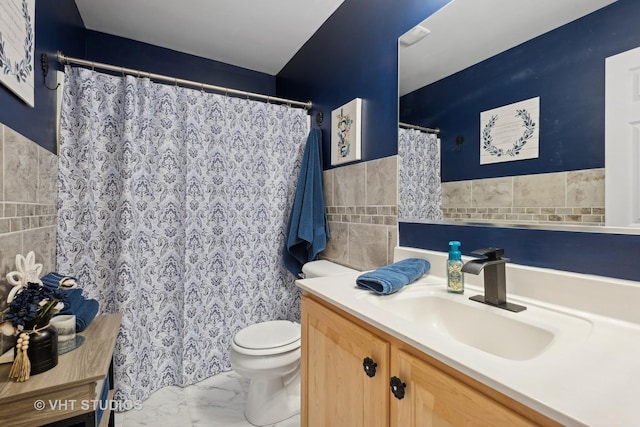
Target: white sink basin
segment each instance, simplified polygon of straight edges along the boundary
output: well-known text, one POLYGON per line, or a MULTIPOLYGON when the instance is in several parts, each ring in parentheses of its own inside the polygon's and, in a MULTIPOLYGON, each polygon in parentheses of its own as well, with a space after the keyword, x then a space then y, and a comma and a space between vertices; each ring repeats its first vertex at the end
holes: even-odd
POLYGON ((550 311, 533 308, 520 313, 515 313, 469 300, 469 295, 476 295, 472 291, 467 295, 449 294, 431 286, 407 287, 395 294, 384 296, 365 294, 362 298, 388 313, 402 318, 428 330, 490 354, 515 361, 529 360, 542 354, 555 344, 560 343, 562 336, 573 335, 573 341, 578 335, 585 336, 591 328, 590 322, 570 315, 565 315, 550 311), (543 311, 544 316, 537 312, 532 320, 531 310, 543 311))

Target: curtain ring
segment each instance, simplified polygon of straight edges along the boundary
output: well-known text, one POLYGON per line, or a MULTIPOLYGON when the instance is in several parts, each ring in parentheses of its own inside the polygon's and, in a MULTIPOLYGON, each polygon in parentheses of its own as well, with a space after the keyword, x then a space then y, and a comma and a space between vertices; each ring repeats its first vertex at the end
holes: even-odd
POLYGON ((124 67, 120 67, 120 72, 121 70, 122 77, 125 77, 124 67))
POLYGON ((204 93, 204 83, 200 83, 201 92, 204 93))
POLYGON ((94 71, 95 71, 95 62, 91 62, 91 70, 94 71))
POLYGON ((267 104, 270 104, 270 98, 272 97, 268 96, 267 97, 267 104))
POLYGON ((177 77, 173 79, 175 80, 174 81, 175 87, 178 87, 177 77))

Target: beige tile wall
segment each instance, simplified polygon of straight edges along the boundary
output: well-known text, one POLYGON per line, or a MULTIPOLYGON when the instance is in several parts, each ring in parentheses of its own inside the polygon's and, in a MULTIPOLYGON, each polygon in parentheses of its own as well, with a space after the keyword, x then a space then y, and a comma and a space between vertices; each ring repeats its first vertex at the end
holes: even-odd
POLYGON ((57 201, 58 162, 57 156, 8 127, 0 123, 0 279, 4 279, 7 273, 15 269, 15 254, 26 254, 33 250, 36 256, 36 262, 43 263, 43 274, 54 270, 57 211, 56 205, 57 201))
POLYGON ((605 177, 603 168, 585 170, 463 181, 443 183, 443 206, 444 218, 451 220, 498 222, 502 221, 541 224, 549 223, 558 224, 566 223, 599 226, 604 225, 605 205, 605 177))
POLYGON ((321 257, 360 270, 370 270, 393 262, 393 249, 397 244, 397 196, 398 166, 397 155, 386 158, 344 166, 324 171, 323 175, 325 198, 331 236, 321 257))

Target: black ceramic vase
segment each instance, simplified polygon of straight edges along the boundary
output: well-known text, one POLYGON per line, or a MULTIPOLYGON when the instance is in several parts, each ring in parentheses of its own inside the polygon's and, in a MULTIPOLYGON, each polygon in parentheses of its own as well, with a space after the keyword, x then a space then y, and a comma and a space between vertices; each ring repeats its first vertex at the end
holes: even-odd
MULTIPOLYGON (((30 323, 25 324, 24 332, 32 331, 34 328, 39 331, 30 333, 29 338, 29 345, 27 353, 31 366, 30 375, 35 375, 46 371, 54 367, 58 364, 58 333, 54 326, 49 325, 48 320, 41 326, 30 323)), ((14 358, 17 353, 17 348, 14 346, 14 358)))

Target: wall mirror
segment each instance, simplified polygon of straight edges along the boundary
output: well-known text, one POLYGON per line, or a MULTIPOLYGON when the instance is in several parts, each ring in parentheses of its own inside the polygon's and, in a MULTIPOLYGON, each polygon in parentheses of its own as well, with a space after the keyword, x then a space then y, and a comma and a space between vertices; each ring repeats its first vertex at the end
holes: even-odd
MULTIPOLYGON (((520 2, 509 0, 453 0, 399 38, 399 151, 400 158, 399 221, 435 222, 634 234, 640 233, 640 229, 606 225, 605 194, 605 59, 640 45, 640 31, 632 20, 640 10, 633 0, 583 0, 520 2), (480 165, 480 158, 489 141, 499 139, 498 133, 487 136, 489 124, 481 120, 481 114, 496 111, 518 112, 517 104, 538 105, 536 120, 530 120, 530 128, 535 129, 539 153, 533 158, 513 159, 480 165), (416 150, 418 133, 437 148, 416 150), (420 172, 439 164, 441 168, 439 178, 420 172), (422 131, 405 129, 405 124, 421 127, 422 131)), ((514 119, 517 123, 514 144, 525 136, 524 120, 514 119)), ((514 130, 505 125, 489 129, 507 132, 514 130)))

